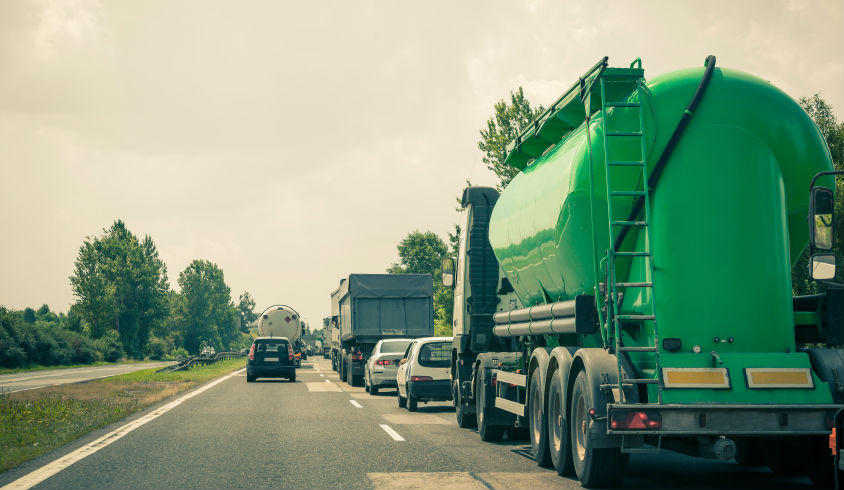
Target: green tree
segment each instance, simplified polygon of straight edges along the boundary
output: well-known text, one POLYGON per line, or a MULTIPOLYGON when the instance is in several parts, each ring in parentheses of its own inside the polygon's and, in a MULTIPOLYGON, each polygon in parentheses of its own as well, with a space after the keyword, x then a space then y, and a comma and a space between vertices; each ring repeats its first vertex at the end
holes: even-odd
POLYGON ((254 311, 256 304, 256 302, 248 291, 244 291, 239 297, 239 301, 237 307, 240 315, 241 323, 241 331, 248 333, 250 327, 259 315, 254 311))
POLYGON ((36 320, 35 310, 29 307, 26 307, 23 313, 23 320, 25 323, 34 324, 36 320))
MULTIPOLYGON (((839 121, 835 115, 832 108, 818 93, 810 97, 800 97, 799 103, 811 118, 815 121, 829 148, 834 168, 838 170, 844 170, 844 122, 839 121)), ((836 234, 834 247, 839 265, 835 281, 840 282, 844 281, 844 266, 842 252, 844 248, 844 179, 839 177, 836 181, 836 205, 835 209, 836 221, 835 226, 836 234)), ((795 294, 809 294, 818 292, 824 289, 824 285, 811 279, 808 270, 808 263, 809 255, 807 247, 796 263, 792 271, 792 286, 795 294)))
POLYGON ((533 109, 525 95, 522 87, 518 87, 515 91, 511 91, 509 104, 504 98, 495 104, 493 117, 489 118, 486 124, 486 128, 480 130, 481 139, 478 143, 478 147, 483 153, 483 162, 499 179, 498 189, 502 189, 518 174, 518 170, 504 163, 507 153, 507 147, 544 109, 541 105, 533 109))
POLYGON ((230 347, 240 336, 236 325, 239 312, 232 302, 230 287, 225 283, 223 271, 215 264, 206 260, 195 260, 180 273, 178 281, 181 291, 175 298, 174 323, 180 334, 185 349, 190 353, 197 354, 203 342, 208 342, 218 350, 230 347))
POLYGON ((431 231, 423 232, 416 230, 407 235, 397 246, 400 260, 400 264, 394 264, 388 269, 388 273, 435 274, 441 266, 441 259, 447 254, 447 247, 440 237, 431 231))
POLYGON ((423 232, 416 230, 400 242, 397 248, 401 263, 395 263, 386 270, 390 274, 401 273, 431 274, 433 279, 433 302, 435 335, 450 336, 452 331, 453 291, 449 288, 443 287, 441 283, 441 261, 448 253, 448 248, 441 238, 431 231, 423 232))
POLYGON ((166 295, 169 287, 165 265, 159 257, 152 239, 147 235, 142 242, 130 232, 123 221, 117 220, 98 237, 86 239, 80 248, 73 274, 70 279, 76 301, 75 307, 91 335, 98 339, 112 330, 116 333, 125 352, 132 357, 142 357, 151 330, 166 317, 167 311, 166 295))

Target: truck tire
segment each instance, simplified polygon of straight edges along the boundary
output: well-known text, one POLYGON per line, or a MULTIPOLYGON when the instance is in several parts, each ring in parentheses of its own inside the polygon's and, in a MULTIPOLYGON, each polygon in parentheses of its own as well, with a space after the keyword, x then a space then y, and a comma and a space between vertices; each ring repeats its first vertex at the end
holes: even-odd
POLYGON ((617 487, 622 483, 629 455, 621 453, 620 448, 592 448, 590 431, 588 427, 589 414, 588 409, 594 406, 585 371, 581 370, 578 374, 572 390, 570 413, 570 431, 573 465, 577 476, 584 487, 617 487))
POLYGON ((505 431, 506 427, 497 425, 492 425, 488 423, 489 418, 487 416, 489 410, 487 392, 487 383, 480 371, 479 372, 476 381, 476 392, 475 396, 476 406, 476 422, 481 440, 485 442, 497 442, 501 440, 505 431))
POLYGON ((551 462, 559 475, 568 476, 574 474, 569 433, 569 425, 565 409, 566 405, 563 392, 561 376, 555 372, 551 374, 552 378, 549 388, 548 403, 546 418, 547 422, 548 443, 551 462))
POLYGON ((340 376, 341 381, 346 382, 347 382, 346 360, 345 356, 341 356, 339 360, 338 361, 338 372, 340 376))
POLYGON ((528 408, 529 416, 529 432, 530 436, 532 453, 538 466, 547 467, 551 465, 551 459, 549 450, 546 414, 543 411, 544 402, 541 387, 538 377, 535 372, 530 378, 529 397, 529 404, 528 408))
POLYGON ((473 428, 476 422, 476 418, 468 414, 462 395, 461 396, 462 391, 459 387, 459 380, 454 380, 452 383, 453 397, 453 405, 454 405, 457 422, 460 428, 473 428))

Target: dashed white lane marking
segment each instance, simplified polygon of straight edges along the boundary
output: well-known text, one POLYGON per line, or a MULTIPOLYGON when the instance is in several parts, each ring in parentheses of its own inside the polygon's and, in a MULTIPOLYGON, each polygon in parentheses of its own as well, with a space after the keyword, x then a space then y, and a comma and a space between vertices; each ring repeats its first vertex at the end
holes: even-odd
POLYGON ((324 378, 325 376, 325 375, 320 373, 320 376, 324 378))
POLYGON ((450 425, 450 422, 441 417, 433 414, 424 414, 417 413, 413 414, 383 414, 384 419, 393 424, 400 425, 450 425))
POLYGON ((393 429, 388 425, 384 424, 380 424, 380 427, 389 435, 396 441, 405 441, 405 439, 393 429))
POLYGON ((335 384, 329 382, 328 384, 324 383, 316 382, 307 382, 306 385, 309 392, 339 392, 341 391, 340 387, 335 384))
POLYGON ((350 403, 354 406, 358 408, 363 408, 363 406, 361 404, 354 400, 349 400, 350 403))
POLYGON ((397 490, 402 489, 418 490, 430 488, 470 490, 487 490, 486 485, 472 477, 468 472, 400 472, 396 473, 366 473, 376 490, 397 490))
POLYGON ((0 490, 17 489, 28 489, 40 483, 75 463, 116 441, 141 426, 155 419, 191 398, 246 370, 242 369, 211 382, 147 414, 118 428, 82 447, 20 478, 1 488, 0 490))
POLYGON ((331 381, 327 379, 323 380, 327 383, 331 383, 331 381))
POLYGON ((376 490, 412 490, 429 488, 471 490, 502 489, 520 489, 524 488, 539 489, 559 489, 569 481, 562 479, 553 472, 543 472, 520 473, 512 472, 490 472, 470 474, 469 472, 407 472, 385 473, 367 473, 367 476, 376 490))

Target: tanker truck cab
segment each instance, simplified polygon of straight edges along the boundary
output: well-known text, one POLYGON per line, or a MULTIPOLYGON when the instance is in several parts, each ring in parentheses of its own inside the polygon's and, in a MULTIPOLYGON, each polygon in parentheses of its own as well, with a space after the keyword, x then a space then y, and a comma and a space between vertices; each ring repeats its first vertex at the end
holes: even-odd
POLYGON ((832 191, 806 191, 817 173, 821 187, 833 188, 831 155, 816 125, 794 100, 765 81, 742 72, 717 67, 710 56, 703 67, 681 70, 647 80, 639 60, 624 68, 610 67, 606 57, 593 66, 511 143, 504 162, 520 171, 501 192, 475 186, 464 191, 459 256, 443 262, 443 284, 454 288, 454 342, 450 372, 458 426, 477 426, 482 440, 499 440, 507 427, 527 427, 535 462, 578 477, 585 487, 613 487, 622 482, 630 454, 671 450, 703 458, 762 462, 775 472, 803 474, 819 485, 831 484, 834 472, 828 443, 835 414, 844 406, 844 351, 832 347, 844 345, 844 289, 831 284, 819 295, 793 297, 791 270, 806 250, 812 223, 811 269, 814 279, 828 282, 835 274, 832 191))

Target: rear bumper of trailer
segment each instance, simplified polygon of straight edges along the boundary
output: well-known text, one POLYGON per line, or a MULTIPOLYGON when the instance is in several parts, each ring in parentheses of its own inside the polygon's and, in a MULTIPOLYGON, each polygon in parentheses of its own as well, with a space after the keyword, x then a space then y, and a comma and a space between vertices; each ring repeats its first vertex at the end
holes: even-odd
POLYGON ((611 435, 639 435, 686 436, 690 435, 729 436, 827 435, 831 433, 836 412, 844 407, 840 405, 749 405, 703 404, 690 405, 681 404, 609 404, 607 410, 607 433, 611 435), (638 428, 625 428, 625 422, 639 418, 652 427, 647 429, 641 428, 641 423, 630 424, 638 428))

